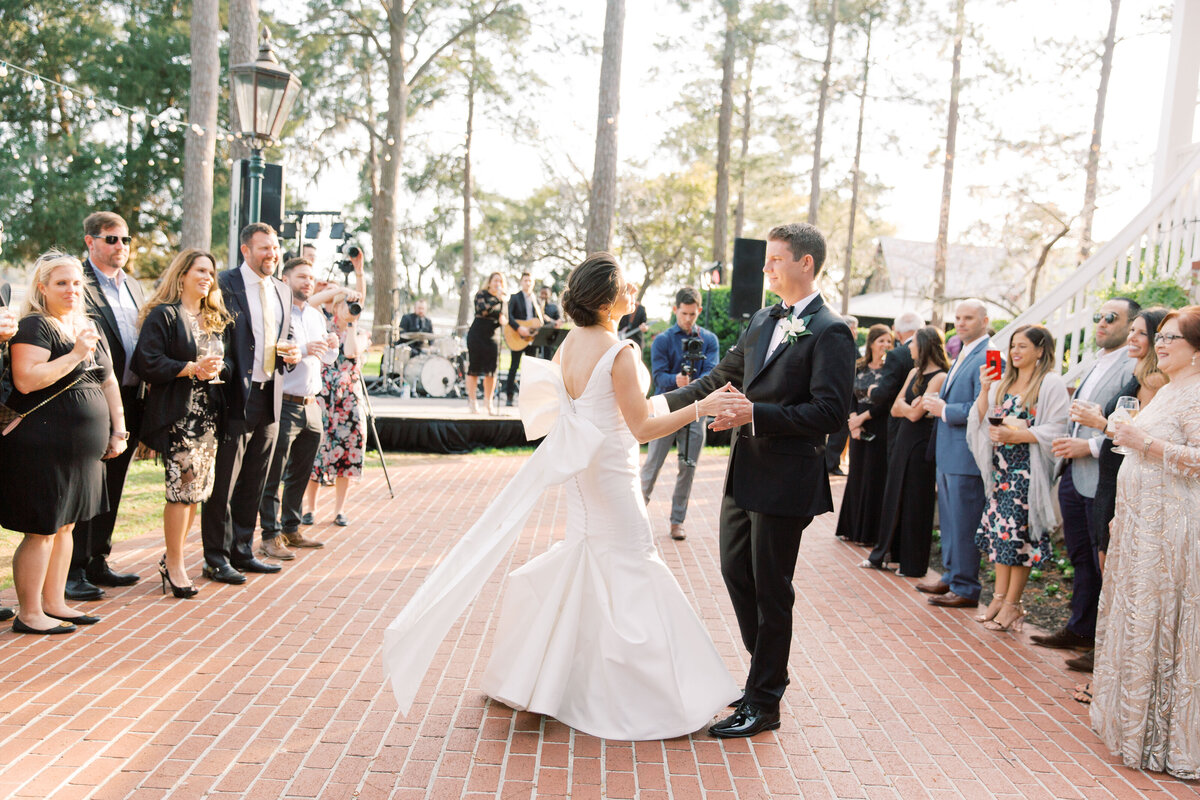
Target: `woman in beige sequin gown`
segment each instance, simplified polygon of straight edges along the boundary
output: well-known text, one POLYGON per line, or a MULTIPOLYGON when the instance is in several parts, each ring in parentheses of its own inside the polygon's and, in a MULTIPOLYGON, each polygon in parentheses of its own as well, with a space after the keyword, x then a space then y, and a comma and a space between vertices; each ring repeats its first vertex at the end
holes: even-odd
POLYGON ((1120 469, 1105 579, 1100 601, 1091 718, 1093 728, 1126 766, 1169 773, 1185 779, 1200 779, 1200 306, 1190 306, 1165 317, 1155 343, 1160 365, 1171 380, 1138 415, 1134 424, 1117 426, 1114 443, 1133 450, 1120 469))

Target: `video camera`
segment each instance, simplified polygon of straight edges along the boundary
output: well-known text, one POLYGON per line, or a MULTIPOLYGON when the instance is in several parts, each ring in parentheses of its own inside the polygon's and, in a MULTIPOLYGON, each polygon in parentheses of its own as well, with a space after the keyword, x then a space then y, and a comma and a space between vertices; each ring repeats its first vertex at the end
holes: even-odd
POLYGON ((705 361, 704 346, 703 341, 696 333, 687 335, 683 342, 683 353, 684 363, 681 369, 681 374, 690 377, 697 373, 705 361))
POLYGON ((349 259, 359 257, 363 251, 359 247, 350 240, 345 240, 337 246, 336 252, 340 254, 344 253, 348 258, 336 260, 335 265, 343 274, 348 275, 355 273, 354 263, 349 259))

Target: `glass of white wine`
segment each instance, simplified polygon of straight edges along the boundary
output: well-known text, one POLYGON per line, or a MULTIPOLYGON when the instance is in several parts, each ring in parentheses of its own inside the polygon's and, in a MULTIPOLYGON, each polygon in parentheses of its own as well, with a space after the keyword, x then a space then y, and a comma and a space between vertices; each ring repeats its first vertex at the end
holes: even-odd
MULTIPOLYGON (((224 345, 220 336, 212 333, 208 333, 204 353, 205 357, 215 357, 223 358, 224 354, 224 345)), ((221 379, 219 369, 217 373, 209 382, 212 384, 224 384, 225 382, 221 379)))
MULTIPOLYGON (((1140 411, 1140 404, 1137 398, 1130 396, 1122 396, 1117 398, 1115 409, 1109 417, 1109 426, 1111 430, 1114 424, 1125 424, 1132 423, 1140 411)), ((1114 446, 1112 451, 1124 455, 1128 455, 1136 452, 1120 446, 1114 446)))

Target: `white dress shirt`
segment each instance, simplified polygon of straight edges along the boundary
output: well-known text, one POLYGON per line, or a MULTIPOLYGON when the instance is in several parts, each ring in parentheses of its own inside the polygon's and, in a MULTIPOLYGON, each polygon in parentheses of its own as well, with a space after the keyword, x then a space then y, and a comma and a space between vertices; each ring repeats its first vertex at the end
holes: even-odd
MULTIPOLYGON (((283 375, 283 393, 292 395, 310 397, 321 393, 321 364, 333 364, 338 354, 338 347, 328 349, 323 356, 304 355, 291 371, 285 371, 283 375)), ((299 306, 293 302, 291 310, 291 320, 290 335, 302 354, 306 352, 309 343, 324 338, 327 332, 325 317, 321 312, 305 303, 299 306)))
POLYGON ((272 278, 264 278, 243 262, 240 268, 246 291, 246 297, 250 312, 251 325, 255 346, 255 358, 252 373, 252 380, 256 382, 264 382, 272 379, 275 371, 267 372, 261 363, 265 340, 263 328, 263 318, 260 298, 261 290, 260 285, 264 280, 269 281, 267 286, 268 296, 274 298, 277 305, 275 317, 281 335, 284 310, 272 278))
POLYGON ((794 318, 810 304, 820 293, 818 289, 792 306, 789 315, 776 321, 776 324, 772 334, 766 356, 769 359, 784 337, 783 325, 785 321, 794 318))
MULTIPOLYGON (((1100 354, 1092 368, 1077 388, 1073 398, 1093 402, 1090 395, 1100 383, 1110 370, 1114 369, 1128 357, 1128 350, 1124 347, 1118 347, 1109 352, 1100 354)), ((1104 437, 1102 433, 1087 440, 1093 458, 1098 458, 1104 437)), ((1073 437, 1078 435, 1080 424, 1072 422, 1070 432, 1073 437)))

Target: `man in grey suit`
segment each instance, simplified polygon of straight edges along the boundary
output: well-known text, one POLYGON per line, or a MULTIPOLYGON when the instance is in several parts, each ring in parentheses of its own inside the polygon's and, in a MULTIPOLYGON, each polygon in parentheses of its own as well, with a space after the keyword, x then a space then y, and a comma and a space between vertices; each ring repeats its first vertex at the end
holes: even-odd
POLYGON ((929 594, 929 604, 945 607, 973 607, 977 605, 981 588, 978 578, 979 553, 974 540, 984 507, 985 493, 982 478, 966 441, 967 419, 980 391, 980 368, 984 363, 989 342, 987 310, 983 303, 976 299, 966 299, 957 306, 955 314, 955 330, 963 344, 938 397, 925 396, 924 407, 936 418, 935 437, 937 495, 944 572, 939 580, 918 582, 917 590, 929 594))
MULTIPOLYGON (((1086 649, 1094 645, 1101 577, 1096 542, 1090 531, 1092 504, 1098 481, 1098 458, 1104 435, 1102 431, 1071 423, 1066 436, 1054 441, 1054 454, 1064 460, 1059 491, 1059 500, 1063 523, 1064 542, 1075 571, 1072 584, 1071 615, 1065 626, 1049 634, 1031 636, 1032 641, 1042 647, 1086 649)), ((1105 302, 1093 318, 1096 325, 1094 336, 1100 353, 1074 393, 1074 399, 1105 405, 1119 393, 1132 374, 1134 360, 1127 357, 1125 347, 1132 321, 1141 308, 1134 300, 1118 298, 1105 302)))

